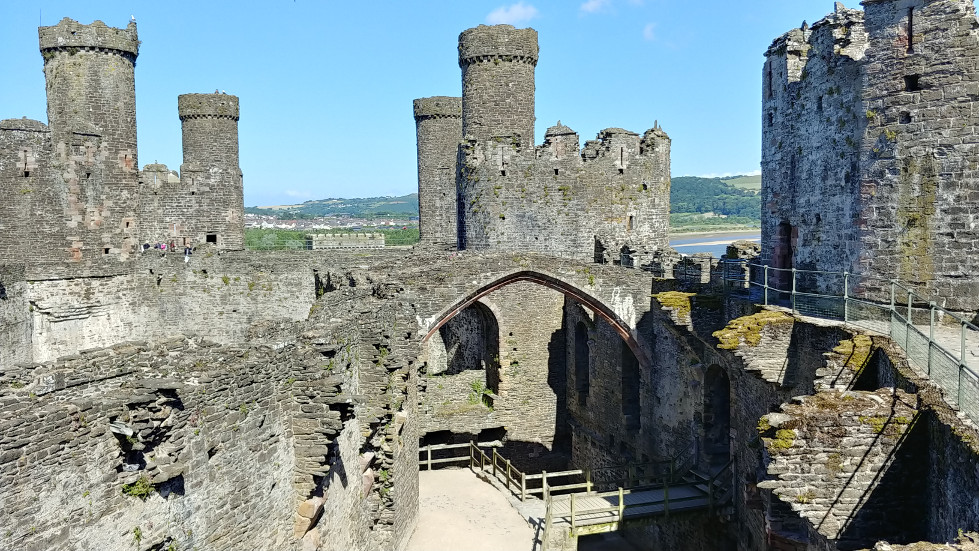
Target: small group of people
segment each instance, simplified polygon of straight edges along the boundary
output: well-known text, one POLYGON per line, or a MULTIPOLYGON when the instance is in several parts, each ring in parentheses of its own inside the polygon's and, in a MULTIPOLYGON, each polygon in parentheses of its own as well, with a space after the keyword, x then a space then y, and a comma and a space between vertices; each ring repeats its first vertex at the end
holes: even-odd
MULTIPOLYGON (((153 245, 152 248, 161 252, 161 253, 165 253, 169 250, 171 252, 177 251, 177 246, 174 240, 170 240, 169 243, 163 242, 164 243, 158 242, 153 245)), ((189 262, 189 258, 193 252, 193 248, 191 245, 189 240, 187 240, 183 249, 185 263, 189 262)), ((144 243, 139 252, 147 252, 152 246, 148 243, 144 243)))

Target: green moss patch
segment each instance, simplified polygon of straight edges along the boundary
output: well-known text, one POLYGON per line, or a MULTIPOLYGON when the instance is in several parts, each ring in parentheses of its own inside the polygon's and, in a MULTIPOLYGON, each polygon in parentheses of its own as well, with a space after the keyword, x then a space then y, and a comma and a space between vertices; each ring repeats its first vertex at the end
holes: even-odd
POLYGON ((769 324, 777 324, 792 323, 793 318, 785 313, 775 311, 765 310, 758 313, 733 320, 723 329, 714 332, 713 336, 719 340, 718 348, 730 350, 738 348, 742 341, 750 346, 757 346, 761 339, 762 329, 769 324))
POLYGON ((688 293, 676 291, 667 291, 652 295, 661 305, 665 309, 670 309, 674 311, 678 320, 686 322, 690 319, 691 307, 690 297, 694 296, 696 293, 688 293))

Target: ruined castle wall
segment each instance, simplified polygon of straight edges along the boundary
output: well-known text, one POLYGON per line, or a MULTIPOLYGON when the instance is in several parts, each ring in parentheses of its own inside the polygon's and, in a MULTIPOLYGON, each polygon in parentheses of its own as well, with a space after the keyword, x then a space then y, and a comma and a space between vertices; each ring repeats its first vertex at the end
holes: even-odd
POLYGON ((973 2, 923 2, 871 1, 865 3, 865 19, 870 42, 865 65, 866 83, 862 99, 867 108, 867 129, 862 145, 861 245, 865 252, 865 269, 871 273, 917 283, 941 296, 952 309, 976 310, 979 293, 979 268, 972 253, 979 237, 976 214, 977 145, 976 128, 979 122, 973 109, 979 77, 973 60, 979 55, 979 43, 975 35, 976 17, 973 2))
POLYGON ((668 241, 669 180, 669 138, 659 130, 649 131, 643 138, 622 129, 608 129, 599 134, 599 139, 586 145, 583 156, 569 152, 560 144, 547 142, 534 153, 507 139, 492 139, 480 142, 471 141, 463 146, 459 184, 460 220, 460 243, 466 249, 538 252, 586 261, 620 262, 622 247, 634 251, 664 248, 668 241), (605 254, 596 253, 597 249, 608 249, 605 254))
POLYGON ((842 8, 808 29, 795 29, 776 40, 768 51, 763 74, 763 150, 762 261, 778 267, 853 272, 858 268, 859 256, 857 200, 860 192, 860 145, 866 123, 865 110, 861 108, 862 74, 860 68, 867 42, 861 11, 842 8))
POLYGON ((446 365, 453 365, 447 355, 459 354, 458 337, 450 337, 448 351, 440 335, 429 339, 427 354, 428 365, 422 395, 422 433, 445 430, 476 435, 485 430, 506 428, 507 448, 502 452, 520 468, 536 471, 554 467, 535 464, 533 458, 562 445, 566 438, 564 340, 561 313, 565 299, 562 294, 533 283, 515 283, 497 290, 479 301, 495 320, 493 324, 465 324, 465 310, 459 323, 454 318, 446 326, 453 325, 452 332, 469 331, 464 342, 477 342, 482 347, 487 339, 496 345, 490 356, 490 349, 465 355, 470 358, 481 357, 479 369, 444 371, 446 365), (474 390, 482 385, 492 393, 484 398, 474 390), (485 331, 488 326, 497 334, 490 336, 470 334, 485 331))
POLYGON ((413 105, 416 124, 418 167, 419 225, 421 243, 453 248, 457 246, 457 218, 456 165, 459 143, 462 137, 462 108, 461 98, 439 96, 416 99, 413 105))
POLYGON ((223 351, 192 350, 194 345, 179 339, 154 350, 144 346, 121 346, 50 367, 38 366, 19 374, 20 390, 9 391, 10 373, 4 374, 3 409, 4 443, 0 471, 5 490, 1 499, 7 522, 1 535, 4 548, 45 549, 69 546, 78 549, 132 549, 135 544, 222 549, 253 547, 257 541, 283 546, 292 538, 288 516, 278 513, 294 509, 292 444, 281 390, 285 374, 261 367, 255 353, 250 363, 223 351), (124 487, 142 479, 149 483, 145 500, 125 494, 124 487))
POLYGON ((134 23, 126 29, 108 28, 100 20, 86 26, 65 18, 56 26, 39 28, 39 35, 47 89, 49 126, 52 138, 52 158, 46 172, 46 186, 50 186, 56 195, 50 216, 62 225, 37 244, 36 262, 55 263, 44 268, 48 273, 66 273, 101 276, 119 273, 119 264, 132 259, 136 233, 137 178, 134 67, 139 44, 134 23))
POLYGON ((100 348, 124 341, 153 339, 182 334, 207 334, 214 342, 229 343, 245 339, 251 326, 258 322, 306 319, 316 297, 315 276, 312 269, 295 255, 264 256, 259 260, 243 255, 233 257, 200 251, 185 264, 183 254, 162 254, 152 249, 138 258, 136 273, 115 277, 31 280, 22 296, 31 304, 21 304, 11 316, 30 320, 32 358, 45 361, 91 348, 100 348))
POLYGON ((5 199, 0 206, 0 254, 8 263, 23 262, 36 255, 63 258, 64 251, 55 251, 56 244, 48 242, 45 236, 62 231, 64 221, 57 215, 58 195, 49 184, 53 171, 48 170, 51 158, 51 138, 47 126, 40 122, 26 119, 8 119, 0 122, 0 191, 5 199))
POLYGON ((28 295, 29 284, 24 280, 22 271, 0 267, 0 294, 5 298, 0 298, 0 342, 5 343, 0 349, 0 370, 6 370, 16 364, 29 362, 33 360, 33 349, 31 345, 33 330, 33 322, 28 295))
POLYGON ((479 26, 462 32, 459 37, 459 64, 462 71, 462 135, 467 139, 487 140, 496 137, 513 137, 526 148, 532 148, 534 144, 535 67, 538 60, 537 32, 531 28, 517 29, 509 25, 479 26))

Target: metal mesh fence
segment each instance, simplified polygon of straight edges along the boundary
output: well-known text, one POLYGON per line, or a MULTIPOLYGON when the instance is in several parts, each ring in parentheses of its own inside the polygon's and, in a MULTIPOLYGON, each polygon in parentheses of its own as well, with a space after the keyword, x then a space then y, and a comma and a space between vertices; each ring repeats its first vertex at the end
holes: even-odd
POLYGON ((803 315, 837 320, 887 335, 905 350, 910 364, 923 376, 927 376, 943 390, 949 403, 961 409, 975 422, 979 422, 979 327, 951 312, 945 310, 907 286, 893 281, 857 276, 847 273, 782 269, 736 261, 727 261, 730 265, 724 267, 725 289, 741 292, 747 284, 747 296, 757 303, 787 307, 803 315))
POLYGON ((961 379, 959 407, 971 420, 976 421, 979 417, 979 378, 974 373, 967 370, 963 370, 961 379))

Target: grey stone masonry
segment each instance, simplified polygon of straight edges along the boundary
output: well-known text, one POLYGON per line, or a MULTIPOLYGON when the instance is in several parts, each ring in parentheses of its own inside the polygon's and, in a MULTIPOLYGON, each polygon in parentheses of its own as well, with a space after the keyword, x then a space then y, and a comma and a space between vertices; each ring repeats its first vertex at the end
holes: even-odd
POLYGON ((242 174, 239 165, 238 131, 239 101, 235 95, 216 94, 183 94, 178 97, 178 110, 182 126, 184 162, 181 166, 181 184, 192 192, 187 202, 197 208, 196 216, 188 216, 196 227, 186 231, 196 242, 214 242, 219 249, 240 249, 244 248, 243 199, 242 174))
POLYGON ((456 164, 459 144, 462 134, 462 99, 457 97, 436 96, 414 100, 413 105, 417 136, 419 215, 420 242, 424 244, 455 248, 457 244, 457 217, 456 164))
POLYGON ((517 29, 510 25, 479 26, 462 32, 459 37, 459 64, 462 71, 462 119, 463 134, 466 138, 485 139, 502 136, 518 137, 525 146, 534 144, 535 68, 538 58, 537 32, 531 28, 517 29))
POLYGON ((782 268, 848 271, 862 276, 861 288, 886 300, 886 281, 894 278, 914 284, 923 295, 955 310, 979 310, 979 261, 973 253, 979 243, 979 195, 975 191, 979 158, 979 119, 974 111, 979 79, 974 60, 979 56, 979 40, 973 30, 977 24, 973 1, 867 0, 863 12, 836 3, 836 11, 812 26, 791 30, 771 44, 763 72, 763 173, 762 260, 782 268))

